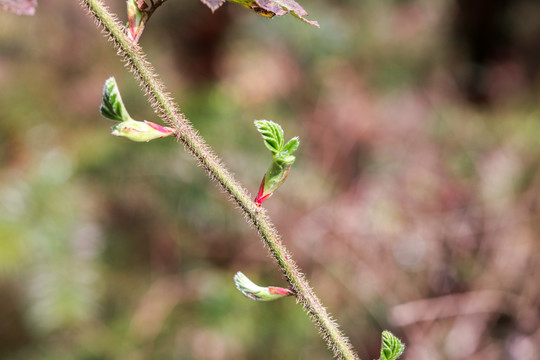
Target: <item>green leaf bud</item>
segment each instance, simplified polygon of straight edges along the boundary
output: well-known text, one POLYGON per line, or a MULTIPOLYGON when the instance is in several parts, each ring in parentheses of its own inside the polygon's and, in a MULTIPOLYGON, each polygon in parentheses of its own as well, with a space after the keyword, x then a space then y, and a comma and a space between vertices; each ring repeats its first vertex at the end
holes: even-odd
POLYGON ((113 127, 112 135, 117 136, 125 137, 133 141, 140 142, 148 142, 148 141, 172 135, 174 132, 174 128, 166 127, 147 121, 136 121, 131 119, 131 120, 124 121, 119 123, 113 127))
POLYGON ((272 286, 268 287, 263 287, 259 286, 254 283, 241 272, 237 272, 234 277, 234 281, 237 288, 243 295, 253 300, 260 301, 272 301, 283 297, 288 296, 294 295, 294 292, 290 289, 272 286))
MULTIPOLYGON (((141 35, 150 16, 151 12, 142 10, 137 0, 127 0, 127 9, 128 21, 127 26, 128 30, 128 36, 133 43, 137 43, 141 35)), ((146 3, 142 1, 142 6, 147 7, 146 3)))

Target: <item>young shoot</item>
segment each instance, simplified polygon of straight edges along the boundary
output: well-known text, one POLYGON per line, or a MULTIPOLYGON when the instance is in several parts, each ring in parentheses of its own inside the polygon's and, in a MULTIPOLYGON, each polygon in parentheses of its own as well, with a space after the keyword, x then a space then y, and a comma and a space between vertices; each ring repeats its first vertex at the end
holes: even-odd
POLYGON ((299 147, 299 138, 295 137, 291 139, 284 145, 284 135, 283 130, 280 125, 272 121, 264 120, 256 120, 255 125, 262 136, 266 146, 272 154, 272 162, 262 180, 257 196, 254 201, 259 206, 272 195, 277 188, 283 184, 289 174, 290 168, 294 162, 296 157, 291 154, 299 147))
POLYGON ((140 142, 144 142, 172 135, 174 132, 174 128, 166 127, 147 121, 137 121, 131 118, 123 102, 116 82, 113 76, 106 80, 103 90, 102 101, 100 108, 101 114, 107 118, 118 122, 112 129, 112 135, 117 136, 125 137, 133 141, 140 142))

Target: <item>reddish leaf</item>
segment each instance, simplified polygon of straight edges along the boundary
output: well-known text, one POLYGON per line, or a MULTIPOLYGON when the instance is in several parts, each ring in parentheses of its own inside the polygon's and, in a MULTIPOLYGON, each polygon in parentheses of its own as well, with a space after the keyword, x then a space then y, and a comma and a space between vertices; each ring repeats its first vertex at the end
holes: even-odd
POLYGON ((34 15, 37 4, 37 0, 0 0, 0 9, 6 10, 14 13, 20 15, 34 15))

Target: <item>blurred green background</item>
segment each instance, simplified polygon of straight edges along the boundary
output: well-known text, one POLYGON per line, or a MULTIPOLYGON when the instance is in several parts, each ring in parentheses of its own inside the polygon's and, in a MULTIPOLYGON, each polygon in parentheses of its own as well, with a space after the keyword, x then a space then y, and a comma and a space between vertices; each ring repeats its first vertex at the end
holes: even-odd
MULTIPOLYGON (((540 120, 540 3, 530 0, 394 0, 314 0, 301 3, 322 28, 317 29, 288 16, 268 20, 231 3, 213 13, 197 0, 169 1, 153 15, 140 42, 187 117, 253 195, 271 159, 252 123, 256 119, 271 119, 283 125, 286 137, 301 136, 298 158, 286 183, 265 205, 288 247, 329 310, 339 322, 363 360, 378 358, 381 331, 388 328, 408 344, 404 359, 540 359, 540 120)), ((140 144, 110 136, 111 123, 98 112, 104 80, 115 75, 132 117, 158 121, 138 87, 77 1, 41 0, 33 18, 0 11, 0 359, 210 359, 331 359, 314 326, 293 299, 259 304, 243 297, 234 287, 232 275, 241 270, 258 284, 285 286, 280 272, 242 216, 177 143, 169 139, 140 144)), ((111 6, 125 22, 124 1, 110 1, 111 6)))

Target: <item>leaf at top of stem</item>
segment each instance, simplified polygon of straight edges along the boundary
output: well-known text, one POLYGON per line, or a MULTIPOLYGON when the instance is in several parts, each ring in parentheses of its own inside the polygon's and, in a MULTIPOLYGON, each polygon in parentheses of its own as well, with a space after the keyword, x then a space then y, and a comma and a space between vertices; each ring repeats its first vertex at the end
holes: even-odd
POLYGON ((291 139, 282 147, 281 152, 285 153, 285 152, 290 155, 291 154, 295 151, 296 151, 300 144, 299 137, 297 136, 291 139))
POLYGON ((404 351, 405 345, 396 337, 389 331, 386 330, 382 332, 382 339, 380 360, 394 360, 401 356, 404 351))
POLYGON ((103 90, 103 94, 102 103, 100 107, 100 111, 103 116, 112 120, 119 121, 126 121, 131 119, 131 118, 124 105, 117 85, 114 77, 111 77, 106 80, 103 90))
POLYGON ((265 142, 266 147, 274 154, 272 155, 278 154, 282 149, 284 142, 284 135, 283 130, 280 125, 272 121, 264 120, 254 120, 255 125, 262 136, 265 142))

